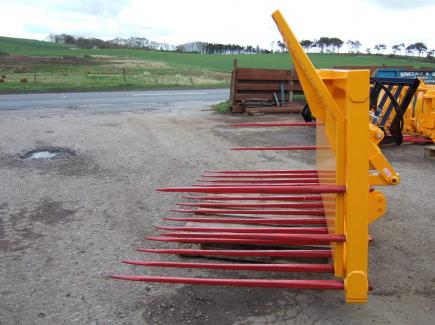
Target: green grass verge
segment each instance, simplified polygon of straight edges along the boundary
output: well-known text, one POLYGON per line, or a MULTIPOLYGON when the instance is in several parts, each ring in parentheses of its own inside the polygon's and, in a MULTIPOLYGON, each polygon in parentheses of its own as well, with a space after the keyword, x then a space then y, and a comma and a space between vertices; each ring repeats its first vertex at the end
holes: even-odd
POLYGON ((0 64, 0 76, 5 75, 4 82, 0 84, 0 93, 26 92, 69 91, 148 89, 195 88, 217 88, 228 87, 230 80, 230 73, 213 71, 205 69, 170 65, 160 61, 111 58, 98 58, 82 60, 77 63, 61 63, 62 59, 57 58, 51 63, 39 63, 31 62, 26 59, 11 63, 0 64), (19 82, 24 78, 28 81, 25 83, 19 82), (123 73, 125 69, 125 83, 123 73))
POLYGON ((221 113, 229 113, 230 111, 230 105, 231 107, 229 100, 222 102, 215 105, 212 105, 212 107, 216 112, 221 113))
MULTIPOLYGON (((6 75, 5 82, 0 83, 0 93, 21 92, 108 90, 124 89, 204 88, 228 87, 234 58, 238 59, 239 67, 287 69, 292 65, 288 53, 245 55, 206 55, 187 53, 118 49, 76 49, 66 45, 23 39, 0 37, 0 50, 15 56, 24 56, 22 59, 14 57, 14 62, 6 62, 7 57, 0 58, 0 75, 6 75), (44 62, 36 60, 30 60, 32 56, 51 58, 54 62, 44 62), (19 81, 24 77, 29 81, 23 84, 19 81), (124 82, 122 71, 126 70, 126 81, 124 82), (66 63, 62 63, 61 57, 65 57, 66 63), (36 72, 36 81, 33 80, 36 72)), ((372 55, 322 54, 308 54, 316 68, 329 68, 335 66, 358 65, 408 65, 418 67, 428 67, 435 68, 435 64, 424 62, 415 58, 398 57, 390 58, 386 56, 372 55)))

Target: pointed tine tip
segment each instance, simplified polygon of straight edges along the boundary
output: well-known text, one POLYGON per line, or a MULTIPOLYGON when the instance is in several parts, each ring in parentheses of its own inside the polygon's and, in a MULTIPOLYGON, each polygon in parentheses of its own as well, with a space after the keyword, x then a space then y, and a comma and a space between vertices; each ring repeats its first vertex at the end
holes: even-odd
POLYGON ((159 236, 149 237, 145 237, 146 240, 156 241, 163 242, 173 242, 176 237, 161 235, 159 236))
POLYGON ((110 278, 118 280, 138 281, 140 281, 142 277, 126 275, 122 275, 116 274, 115 275, 111 275, 110 278))
MULTIPOLYGON (((171 209, 168 211, 175 212, 179 212, 183 213, 187 210, 179 209, 171 209)), ((193 213, 194 213, 194 211, 190 212, 193 213)), ((188 209, 187 211, 189 211, 188 209)))
POLYGON ((152 253, 153 251, 153 249, 137 248, 136 247, 135 251, 140 252, 152 253))
POLYGON ((173 227, 161 226, 156 226, 153 228, 160 230, 169 230, 173 227))
POLYGON ((162 220, 169 221, 182 221, 184 220, 179 220, 179 218, 165 217, 161 219, 164 219, 162 220))
POLYGON ((126 261, 122 261, 122 263, 131 265, 142 266, 148 266, 152 263, 150 263, 146 261, 130 260, 124 260, 126 261))
POLYGON ((204 199, 204 197, 200 197, 200 196, 197 197, 193 196, 185 196, 181 197, 182 199, 197 200, 199 199, 202 200, 204 199))
POLYGON ((151 236, 149 237, 145 237, 145 240, 160 241, 164 238, 160 237, 155 237, 151 236))
POLYGON ((116 279, 124 280, 128 279, 128 276, 123 275, 119 275, 115 274, 108 277, 111 277, 109 278, 116 279))

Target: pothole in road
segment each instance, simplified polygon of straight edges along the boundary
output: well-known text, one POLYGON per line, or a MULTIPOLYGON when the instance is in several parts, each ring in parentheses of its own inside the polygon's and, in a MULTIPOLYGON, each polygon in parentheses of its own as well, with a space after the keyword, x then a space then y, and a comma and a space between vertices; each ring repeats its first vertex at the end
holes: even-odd
POLYGON ((68 158, 68 157, 76 155, 75 151, 72 150, 68 148, 60 147, 45 147, 43 148, 39 148, 31 150, 20 155, 20 158, 27 160, 48 160, 60 158, 68 158))

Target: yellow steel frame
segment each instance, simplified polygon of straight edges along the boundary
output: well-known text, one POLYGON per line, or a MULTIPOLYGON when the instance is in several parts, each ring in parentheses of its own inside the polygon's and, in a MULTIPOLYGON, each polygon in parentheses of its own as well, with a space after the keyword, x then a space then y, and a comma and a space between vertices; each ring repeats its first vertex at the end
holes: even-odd
POLYGON ((344 278, 346 302, 351 303, 363 303, 367 301, 368 285, 368 224, 386 213, 386 200, 382 193, 371 188, 375 185, 394 185, 400 182, 399 176, 381 153, 378 144, 383 139, 383 132, 375 126, 361 121, 368 121, 370 78, 369 70, 355 70, 351 71, 335 70, 316 70, 302 48, 280 12, 276 11, 272 16, 278 27, 288 48, 309 106, 319 125, 316 129, 317 146, 328 146, 330 150, 321 150, 317 152, 317 164, 322 184, 331 184, 331 179, 337 185, 346 185, 346 194, 323 195, 324 204, 335 202, 335 209, 328 209, 327 216, 329 233, 346 235, 346 242, 332 245, 335 276, 344 278))
POLYGON ((421 80, 414 99, 409 106, 404 117, 404 132, 408 134, 421 135, 429 137, 435 142, 435 85, 427 85, 421 80))
MULTIPOLYGON (((423 80, 420 80, 420 84, 413 99, 409 105, 404 116, 404 126, 403 131, 405 134, 425 136, 431 138, 435 143, 435 85, 426 85, 423 80)), ((385 126, 388 131, 390 125, 396 114, 392 111, 385 126)), ((384 112, 392 101, 388 98, 384 106, 384 112)), ((403 89, 399 96, 399 98, 403 97, 407 89, 403 89)), ((381 91, 381 96, 379 96, 379 102, 381 99, 384 91, 381 91)))

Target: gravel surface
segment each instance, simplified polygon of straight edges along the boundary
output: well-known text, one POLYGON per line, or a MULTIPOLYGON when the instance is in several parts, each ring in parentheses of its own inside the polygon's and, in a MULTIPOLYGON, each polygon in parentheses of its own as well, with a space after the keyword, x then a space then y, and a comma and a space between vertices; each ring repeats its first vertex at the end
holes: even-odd
MULTIPOLYGON (((386 155, 401 174, 402 184, 398 187, 385 189, 389 200, 389 214, 369 227, 376 243, 370 248, 370 279, 374 288, 366 305, 345 305, 342 292, 300 291, 210 287, 132 283, 107 279, 111 273, 220 277, 223 271, 150 269, 120 264, 121 259, 148 259, 146 255, 134 252, 135 247, 171 247, 175 245, 145 242, 143 237, 156 234, 154 227, 163 224, 161 217, 173 215, 168 211, 177 203, 177 195, 155 192, 157 187, 193 184, 203 170, 223 168, 306 168, 314 165, 313 153, 258 152, 233 152, 228 148, 243 145, 314 144, 313 129, 237 129, 228 127, 229 122, 285 120, 288 116, 234 117, 212 113, 205 104, 160 111, 105 112, 88 110, 41 110, 5 112, 0 115, 0 324, 315 324, 432 324, 435 316, 435 202, 434 197, 435 161, 423 157, 424 147, 407 145, 385 149, 386 155), (64 152, 52 159, 23 159, 32 149, 63 148, 64 152)), ((227 277, 252 277, 249 272, 224 272, 227 277)), ((164 259, 181 260, 177 256, 149 256, 154 260, 164 259)))

